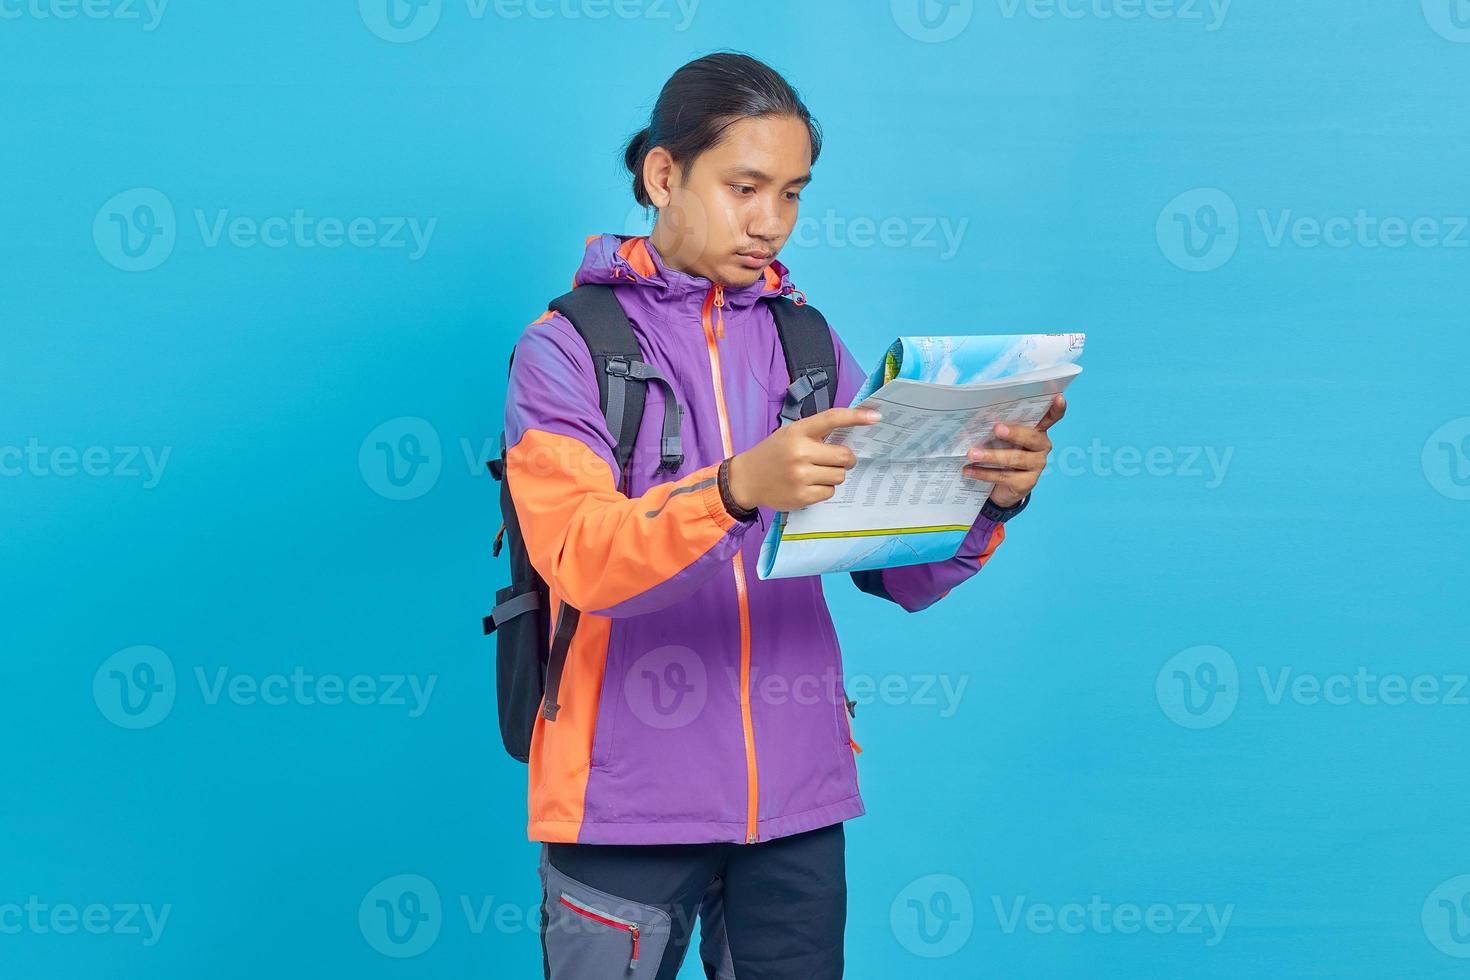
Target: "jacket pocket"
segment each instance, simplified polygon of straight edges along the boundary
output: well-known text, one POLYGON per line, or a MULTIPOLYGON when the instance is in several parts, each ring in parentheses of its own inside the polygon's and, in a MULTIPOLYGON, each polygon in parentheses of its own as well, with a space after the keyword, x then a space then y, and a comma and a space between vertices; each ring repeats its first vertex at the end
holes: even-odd
POLYGON ((671 917, 661 909, 624 899, 585 884, 560 872, 543 855, 543 939, 550 980, 650 980, 657 975, 670 935, 671 917))

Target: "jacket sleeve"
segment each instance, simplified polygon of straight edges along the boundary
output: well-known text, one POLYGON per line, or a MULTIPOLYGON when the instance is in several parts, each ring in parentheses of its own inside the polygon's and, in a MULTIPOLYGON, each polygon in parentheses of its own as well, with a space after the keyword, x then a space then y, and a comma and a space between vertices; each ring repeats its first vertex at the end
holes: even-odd
MULTIPOLYGON (((531 563, 555 592, 578 610, 609 616, 631 616, 658 610, 689 594, 729 561, 754 521, 736 521, 726 510, 719 494, 717 462, 656 485, 633 499, 619 490, 613 440, 599 405, 598 387, 587 347, 570 323, 558 314, 543 318, 524 332, 517 345, 508 385, 505 426, 506 478, 531 563)), ((649 386, 644 417, 662 418, 662 390, 649 386)), ((649 458, 641 451, 634 455, 634 466, 649 458)))
MULTIPOLYGON (((893 602, 910 612, 917 612, 935 603, 955 587, 977 573, 1005 539, 1004 524, 982 515, 978 516, 963 540, 955 556, 948 560, 853 572, 851 577, 861 590, 893 602)), ((866 377, 866 373, 834 331, 833 337, 838 359, 838 387, 834 405, 845 406, 850 404, 866 377)))

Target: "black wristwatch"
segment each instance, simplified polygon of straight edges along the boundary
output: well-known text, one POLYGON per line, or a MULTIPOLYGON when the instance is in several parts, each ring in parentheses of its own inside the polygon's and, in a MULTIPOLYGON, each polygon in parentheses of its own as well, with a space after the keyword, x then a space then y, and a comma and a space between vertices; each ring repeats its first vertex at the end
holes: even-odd
POLYGON ((1004 508, 995 505, 991 500, 987 499, 982 507, 980 515, 997 523, 1004 523, 1018 514, 1025 509, 1032 495, 1029 493, 1012 507, 1004 508))

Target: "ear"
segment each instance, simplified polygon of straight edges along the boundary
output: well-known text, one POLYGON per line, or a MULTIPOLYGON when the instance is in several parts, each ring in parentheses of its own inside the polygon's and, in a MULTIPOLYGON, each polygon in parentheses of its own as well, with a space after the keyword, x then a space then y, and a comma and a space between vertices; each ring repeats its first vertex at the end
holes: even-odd
POLYGON ((654 207, 660 209, 667 207, 671 198, 671 188, 679 178, 679 169, 667 148, 656 146, 647 152, 643 164, 643 180, 645 189, 651 200, 654 207))

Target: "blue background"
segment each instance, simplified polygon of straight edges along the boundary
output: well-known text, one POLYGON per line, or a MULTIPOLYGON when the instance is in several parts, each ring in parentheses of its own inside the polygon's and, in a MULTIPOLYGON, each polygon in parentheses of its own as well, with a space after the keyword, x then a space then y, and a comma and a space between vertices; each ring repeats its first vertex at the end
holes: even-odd
POLYGON ((849 977, 1445 977, 1470 975, 1470 790, 1465 781, 1465 557, 1470 540, 1466 301, 1470 150, 1463 96, 1470 78, 1470 11, 1444 3, 1234 2, 1221 22, 1204 4, 1074 0, 1075 18, 1001 0, 914 9, 913 4, 699 2, 689 22, 672 2, 476 9, 456 0, 395 33, 374 3, 171 3, 151 31, 145 7, 63 19, 67 0, 7 0, 0 23, 0 439, 5 683, 0 684, 0 978, 537 976, 535 846, 524 841, 524 769, 502 755, 493 721, 492 648, 476 631, 505 570, 490 554, 498 492, 477 461, 498 432, 510 342, 569 281, 587 233, 635 229, 618 152, 676 66, 716 47, 744 48, 787 72, 826 127, 828 143, 803 203, 804 237, 781 257, 865 362, 899 333, 1087 330, 1090 344, 1050 473, 990 568, 935 608, 911 617, 834 579, 828 587, 850 674, 874 681, 854 721, 869 815, 850 824, 849 977), (435 220, 427 249, 209 243, 195 216, 262 219, 301 210, 310 217, 435 220), (299 668, 312 675, 433 678, 428 707, 208 697, 219 670, 257 680, 299 668), (106 661, 133 647, 176 676, 157 723, 129 730, 106 661), (19 918, 32 895, 43 904, 171 907, 163 934, 60 932, 53 911, 19 918), (1336 705, 1277 691, 1279 678, 1350 676, 1435 677, 1438 694, 1394 706, 1355 688, 1336 705), (1107 905, 1168 906, 1174 925, 1124 935, 1105 921, 1067 930, 1009 918, 1016 902, 1061 914, 1095 896, 1107 905), (1435 222, 1399 248, 1357 231, 1340 247, 1272 235, 1276 223, 1358 215, 1435 222), (374 889, 403 873, 440 909, 405 946, 374 925, 374 889), (421 435, 417 483, 394 488, 370 432, 421 435), (112 214, 165 233, 129 272, 112 214), (25 446, 96 448, 92 475, 38 452, 21 461, 25 446), (1181 918, 1205 904, 1232 913, 1222 937, 1181 918), (171 453, 156 482, 121 447, 171 453), (957 251, 923 243, 933 222, 964 229, 957 251), (935 679, 965 689, 949 712, 935 679))

